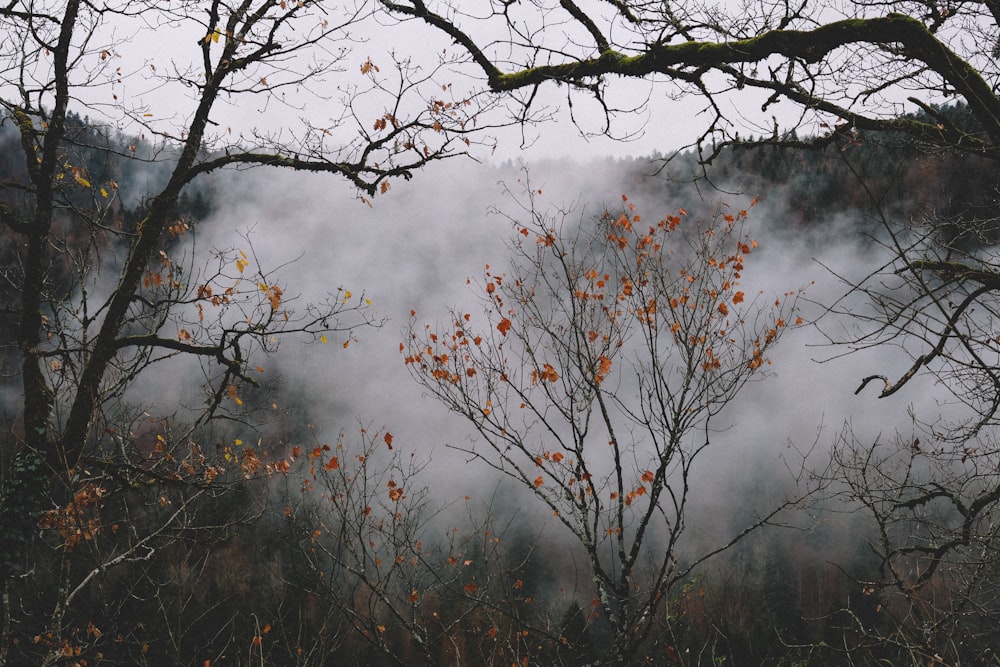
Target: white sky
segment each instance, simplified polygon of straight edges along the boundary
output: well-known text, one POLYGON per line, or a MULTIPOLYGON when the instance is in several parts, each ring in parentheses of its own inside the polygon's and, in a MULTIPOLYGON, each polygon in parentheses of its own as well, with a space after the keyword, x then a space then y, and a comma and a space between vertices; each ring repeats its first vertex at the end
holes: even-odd
MULTIPOLYGON (((543 87, 538 96, 538 108, 552 109, 552 120, 527 128, 511 128, 498 132, 496 152, 481 150, 473 153, 479 158, 567 158, 645 156, 657 151, 667 154, 694 141, 712 119, 704 111, 706 102, 694 96, 677 97, 677 89, 665 81, 608 79, 608 101, 619 108, 637 110, 615 116, 610 137, 602 135, 604 115, 591 97, 575 92, 572 107, 567 102, 567 87, 552 85, 543 87)), ((343 110, 340 101, 349 87, 365 81, 358 70, 367 57, 381 66, 384 79, 391 82, 392 73, 390 52, 411 57, 425 68, 434 64, 442 53, 456 51, 438 32, 416 21, 388 26, 384 19, 367 21, 352 34, 359 39, 343 62, 344 72, 330 74, 315 88, 320 97, 288 91, 289 107, 251 94, 234 99, 235 104, 218 106, 213 118, 221 130, 230 127, 236 132, 252 128, 268 130, 293 127, 305 116, 321 124, 343 110)), ((135 74, 118 83, 89 91, 87 102, 96 102, 120 121, 117 103, 153 114, 146 121, 177 132, 194 107, 193 90, 157 81, 158 76, 199 62, 201 29, 197 24, 181 27, 119 28, 114 37, 126 39, 115 46, 114 66, 135 74)), ((796 118, 794 109, 777 107, 759 113, 763 96, 744 90, 736 101, 722 98, 722 109, 743 134, 769 134, 774 112, 786 120, 796 118)), ((481 90, 484 82, 476 69, 438 75, 434 84, 451 83, 456 89, 481 90)), ((365 110, 375 117, 392 100, 384 96, 365 110)), ((816 119, 806 118, 806 123, 815 126, 816 119)))

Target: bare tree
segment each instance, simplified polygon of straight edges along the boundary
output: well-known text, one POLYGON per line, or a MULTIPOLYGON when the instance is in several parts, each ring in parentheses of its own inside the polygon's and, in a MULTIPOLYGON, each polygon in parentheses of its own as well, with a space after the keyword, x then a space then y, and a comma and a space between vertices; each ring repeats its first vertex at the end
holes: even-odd
POLYGON ((875 527, 867 540, 880 565, 876 572, 850 572, 883 612, 878 623, 856 621, 862 644, 894 647, 910 660, 942 659, 948 662, 981 662, 993 659, 999 609, 994 605, 996 576, 1000 563, 994 515, 1000 505, 1000 477, 997 473, 996 429, 1000 390, 995 369, 999 350, 996 342, 998 270, 992 248, 996 222, 965 217, 954 220, 920 220, 904 226, 883 219, 885 262, 859 281, 850 281, 850 298, 831 309, 833 314, 856 324, 853 337, 833 339, 853 351, 873 348, 898 350, 912 360, 892 378, 879 374, 865 376, 855 393, 861 393, 876 383, 880 399, 921 386, 929 379, 941 407, 911 407, 912 432, 872 438, 846 426, 835 442, 830 476, 851 503, 856 503, 875 527))
MULTIPOLYGON (((814 2, 719 5, 702 3, 602 2, 495 3, 472 12, 459 3, 385 2, 400 19, 415 19, 451 37, 468 54, 468 61, 491 90, 507 92, 522 109, 538 104, 538 91, 550 83, 564 85, 571 103, 590 96, 606 116, 605 132, 614 132, 614 116, 654 104, 649 97, 625 110, 611 82, 617 77, 658 80, 667 95, 702 99, 705 121, 694 143, 708 162, 726 145, 756 141, 798 147, 850 149, 871 141, 899 142, 936 155, 972 156, 968 163, 987 170, 1000 155, 1000 71, 997 67, 1000 9, 994 2, 940 3, 935 1, 831 4, 814 2), (964 109, 967 121, 942 107, 953 101, 964 109)), ((980 627, 994 627, 987 582, 996 568, 993 516, 1000 486, 995 474, 996 417, 1000 401, 996 328, 998 273, 995 257, 996 223, 971 210, 951 220, 932 210, 927 224, 883 216, 885 261, 861 281, 850 281, 849 291, 869 298, 868 308, 842 301, 832 309, 861 320, 860 333, 835 338, 853 349, 902 349, 911 359, 899 369, 880 369, 862 380, 858 393, 876 383, 881 398, 913 390, 916 378, 929 374, 955 401, 942 411, 915 415, 915 433, 873 442, 847 431, 835 446, 833 474, 847 484, 847 495, 874 520, 873 549, 883 564, 879 581, 865 590, 891 591, 903 608, 884 602, 899 614, 887 633, 864 632, 886 646, 897 646, 908 660, 986 661, 980 627)))
POLYGON ((939 661, 944 664, 984 663, 995 660, 996 630, 1000 611, 996 603, 998 565, 998 536, 994 516, 998 506, 997 447, 991 439, 981 438, 958 447, 936 438, 931 431, 918 428, 910 435, 899 434, 872 442, 845 428, 838 438, 833 453, 832 477, 843 486, 842 496, 859 509, 872 529, 866 532, 867 543, 878 564, 875 569, 847 569, 847 573, 856 583, 859 598, 868 598, 868 615, 855 613, 845 616, 851 639, 840 648, 854 660, 865 653, 914 663, 939 661))
POLYGON ((463 451, 518 483, 553 514, 584 553, 597 604, 612 632, 600 664, 625 664, 636 659, 670 593, 704 561, 775 517, 772 509, 708 549, 688 551, 683 538, 689 503, 697 494, 697 462, 714 441, 717 417, 767 364, 767 353, 790 323, 796 297, 791 292, 774 299, 742 292, 740 280, 758 245, 746 234, 746 210, 698 219, 681 210, 650 224, 625 200, 622 211, 576 225, 540 212, 536 200, 542 193, 530 189, 521 214, 513 218, 517 234, 509 273, 487 267, 482 292, 483 313, 452 311, 449 323, 439 328, 412 326, 405 358, 414 378, 449 409, 467 418, 480 440, 463 451))
POLYGON ((705 124, 696 142, 709 160, 722 145, 755 135, 790 144, 824 146, 859 131, 895 132, 928 146, 962 150, 997 159, 1000 139, 1000 98, 996 95, 999 9, 992 1, 944 4, 935 1, 870 3, 854 2, 834 8, 822 1, 737 3, 729 7, 699 2, 670 3, 613 0, 591 3, 568 0, 524 4, 496 1, 470 11, 462 2, 382 2, 401 19, 414 18, 451 37, 492 90, 510 93, 523 110, 539 102, 538 89, 552 82, 592 97, 605 115, 607 132, 615 115, 644 109, 650 100, 619 100, 609 82, 618 77, 660 80, 668 96, 695 96, 704 101, 705 124), (977 130, 956 126, 930 105, 949 99, 963 100, 979 124, 977 130), (801 141, 791 139, 796 128, 818 136, 801 141), (917 118, 903 112, 925 112, 917 118))
POLYGON ((13 125, 22 173, 2 183, 0 210, 6 256, 13 260, 3 268, 3 328, 16 361, 20 397, 16 420, 4 439, 3 489, 0 498, 0 575, 5 585, 3 661, 19 607, 7 587, 17 577, 19 590, 30 590, 32 553, 39 522, 66 556, 95 548, 69 572, 46 629, 52 660, 66 658, 64 612, 82 590, 117 564, 150 556, 158 539, 211 525, 190 520, 190 505, 224 480, 273 472, 275 463, 249 441, 212 446, 206 425, 215 418, 244 419, 253 402, 258 361, 287 336, 316 341, 349 336, 355 327, 371 324, 364 297, 332 289, 325 303, 302 304, 280 276, 258 263, 249 241, 204 261, 191 250, 192 220, 177 213, 182 195, 216 169, 270 166, 339 175, 358 188, 362 200, 387 191, 393 178, 408 178, 415 169, 466 147, 478 102, 450 98, 437 61, 422 69, 407 59, 362 57, 353 50, 372 12, 366 3, 325 3, 308 0, 183 3, 69 2, 11 2, 0 9, 0 99, 4 123, 13 125), (190 359, 205 402, 189 391, 180 402, 155 405, 156 377, 148 371, 182 363, 190 359), (226 116, 245 104, 257 104, 259 123, 248 129, 227 122, 226 116), (124 173, 140 168, 151 174, 149 191, 122 191, 124 173), (141 529, 128 524, 128 515, 151 500, 164 508, 141 529), (172 51, 158 55, 150 45, 165 37, 172 51), (290 114, 304 118, 299 128, 287 123, 290 114), (142 135, 132 140, 108 127, 142 135), (135 220, 125 214, 125 206, 136 206, 135 220), (113 505, 122 515, 101 513, 113 505))
MULTIPOLYGON (((322 625, 344 624, 352 633, 344 638, 345 653, 378 664, 437 664, 468 615, 461 577, 465 569, 447 566, 445 553, 431 529, 439 512, 418 476, 423 466, 414 456, 404 457, 393 446, 393 434, 362 427, 354 437, 342 435, 335 444, 323 443, 294 453, 309 463, 298 493, 290 492, 286 513, 295 545, 296 579, 289 584, 321 602, 322 625)), ((302 664, 326 664, 330 655, 321 651, 302 664)))

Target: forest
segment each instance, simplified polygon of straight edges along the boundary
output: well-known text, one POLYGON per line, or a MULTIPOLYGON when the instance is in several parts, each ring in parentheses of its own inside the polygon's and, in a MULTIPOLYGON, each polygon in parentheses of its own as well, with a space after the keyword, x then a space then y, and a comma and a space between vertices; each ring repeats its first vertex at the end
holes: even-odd
POLYGON ((12 3, 0 9, 0 253, 0 575, 3 579, 0 665, 1000 665, 1000 542, 998 266, 1000 99, 992 90, 993 6, 919 4, 908 16, 861 4, 843 21, 786 5, 729 17, 693 3, 678 15, 656 3, 496 3, 482 16, 453 3, 393 2, 89 3, 12 3), (532 153, 530 137, 557 133, 564 104, 574 133, 622 142, 632 121, 693 97, 705 103, 687 145, 640 140, 628 158, 532 153), (679 90, 627 107, 614 77, 675 84, 679 90), (406 36, 450 46, 418 65, 406 36), (157 39, 187 44, 193 59, 158 52, 157 39), (379 32, 401 36, 395 51, 377 53, 379 32), (723 111, 752 90, 769 96, 723 111))

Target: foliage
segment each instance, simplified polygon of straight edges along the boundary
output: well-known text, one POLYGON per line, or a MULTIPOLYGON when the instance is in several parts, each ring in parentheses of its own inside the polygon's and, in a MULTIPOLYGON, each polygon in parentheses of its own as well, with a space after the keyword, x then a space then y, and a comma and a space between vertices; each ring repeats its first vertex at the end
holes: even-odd
MULTIPOLYGON (((372 17, 363 3, 282 2, 202 3, 12 3, 0 8, 0 119, 13 128, 17 140, 6 145, 20 164, 3 177, 0 216, 5 252, 17 258, 4 266, 2 328, 20 392, 18 418, 3 441, 3 487, 0 496, 0 578, 4 587, 4 661, 11 637, 33 631, 37 664, 51 664, 88 652, 99 656, 117 634, 88 630, 74 607, 114 578, 113 570, 170 552, 197 569, 211 540, 185 550, 186 540, 204 533, 224 534, 250 518, 235 513, 204 522, 204 513, 223 493, 285 471, 273 447, 212 430, 214 421, 246 422, 255 406, 264 357, 284 338, 323 342, 373 323, 366 297, 330 287, 327 300, 308 305, 255 255, 250 240, 207 257, 196 251, 194 221, 182 213, 197 207, 198 183, 218 169, 270 166, 338 175, 357 188, 363 201, 389 190, 391 181, 470 143, 464 130, 479 105, 425 90, 436 70, 419 71, 408 62, 394 61, 392 87, 376 62, 352 52, 354 30, 372 17), (326 108, 327 118, 303 117, 301 128, 288 125, 286 89, 328 100, 320 82, 335 75, 343 80, 344 98, 326 108), (220 125, 228 104, 242 99, 279 107, 278 126, 243 129, 220 125), (164 35, 175 40, 169 63, 133 53, 164 35), (18 604, 44 573, 42 563, 53 566, 55 587, 42 586, 37 605, 18 604), (182 395, 170 398, 167 371, 191 378, 182 395), (118 123, 141 136, 132 141, 101 122, 118 123), (171 101, 131 94, 144 87, 167 95, 171 101), (131 175, 148 174, 148 192, 131 175), (79 120, 85 111, 101 121, 79 120)), ((170 626, 167 640, 179 656, 187 652, 189 629, 170 626)), ((120 589, 127 597, 156 579, 140 568, 141 577, 120 589)), ((159 598, 165 618, 180 608, 159 598)), ((162 588, 143 589, 157 599, 162 588)), ((128 597, 106 603, 126 605, 128 597)))
MULTIPOLYGON (((607 120, 601 131, 611 133, 617 110, 614 77, 660 80, 674 97, 697 97, 704 106, 706 120, 694 142, 703 163, 713 162, 729 144, 836 150, 864 195, 859 204, 884 223, 875 240, 886 250, 885 259, 860 280, 847 278, 849 298, 835 302, 830 312, 858 317, 856 331, 830 339, 851 349, 901 349, 911 360, 896 372, 865 376, 856 394, 879 380, 881 399, 915 389, 921 375, 930 375, 958 404, 914 415, 915 431, 888 442, 847 431, 836 443, 831 467, 820 476, 843 483, 844 495, 874 521, 873 549, 881 561, 877 581, 863 590, 893 617, 884 626, 850 614, 862 643, 844 643, 848 654, 868 640, 912 662, 980 662, 988 659, 979 627, 995 626, 992 609, 977 594, 996 569, 995 535, 990 518, 1000 495, 1000 480, 995 473, 996 413, 1000 405, 995 330, 997 279, 994 163, 1000 156, 1000 99, 998 95, 997 38, 1000 15, 994 2, 851 3, 833 8, 822 2, 743 4, 731 8, 695 2, 534 3, 528 6, 491 3, 493 12, 470 13, 457 3, 382 2, 400 18, 417 20, 449 36, 466 52, 469 64, 491 90, 507 93, 523 109, 539 103, 538 89, 557 83, 567 86, 571 100, 594 99, 607 120), (863 159, 872 140, 902 144, 909 160, 933 153, 974 156, 984 170, 950 190, 931 177, 929 189, 943 194, 925 211, 926 224, 913 225, 884 206, 886 165, 863 159), (973 179, 985 186, 985 197, 972 186, 973 179), (868 307, 856 305, 858 295, 868 299, 868 307)), ((788 167, 782 152, 752 153, 778 170, 788 167)))
POLYGON ((773 300, 742 287, 744 268, 758 247, 745 230, 747 210, 719 214, 706 221, 690 217, 683 208, 649 224, 624 196, 622 213, 606 212, 592 226, 575 227, 541 214, 535 203, 542 193, 529 187, 522 221, 515 218, 514 260, 509 274, 486 267, 482 289, 484 325, 472 312, 451 312, 451 326, 437 330, 412 326, 410 339, 401 349, 414 377, 451 410, 467 419, 484 444, 466 451, 523 486, 561 522, 585 558, 596 588, 595 599, 612 632, 602 659, 607 665, 634 661, 668 595, 702 562, 775 516, 775 508, 706 553, 686 554, 681 540, 698 456, 712 444, 714 419, 769 362, 766 357, 794 316, 794 291, 773 300))
MULTIPOLYGON (((358 51, 371 16, 365 3, 80 3, 12 3, 0 9, 0 86, 0 326, 4 395, 17 394, 0 447, 0 572, 4 580, 0 664, 584 664, 649 661, 658 664, 984 664, 996 644, 996 411, 996 175, 995 13, 989 4, 853 5, 840 17, 817 5, 746 6, 730 17, 718 7, 613 1, 592 15, 576 3, 505 3, 477 17, 459 3, 381 2, 398 17, 420 19, 457 42, 468 63, 445 56, 427 70, 403 55, 377 57, 358 51), (534 189, 516 217, 511 270, 487 269, 478 289, 482 312, 454 311, 445 326, 413 327, 402 351, 415 378, 478 431, 479 440, 460 449, 508 478, 496 491, 450 505, 432 496, 419 461, 383 428, 327 439, 310 428, 305 402, 262 370, 280 340, 348 344, 359 327, 375 324, 366 296, 330 286, 326 302, 306 305, 245 237, 206 255, 194 242, 214 205, 206 180, 217 169, 275 166, 340 175, 366 203, 423 165, 489 140, 479 113, 502 101, 521 123, 543 114, 536 91, 552 81, 598 101, 611 134, 618 114, 609 80, 618 76, 668 78, 678 94, 700 96, 709 112, 693 153, 672 162, 673 174, 794 197, 790 220, 810 225, 843 208, 875 213, 887 261, 848 289, 870 299, 870 309, 848 308, 862 324, 852 348, 898 346, 913 356, 896 374, 878 375, 885 396, 901 393, 928 371, 968 411, 914 416, 914 433, 873 440, 844 428, 819 483, 838 491, 810 532, 768 541, 755 529, 773 521, 783 502, 764 495, 730 520, 730 532, 708 547, 691 539, 692 503, 706 493, 696 474, 731 403, 767 369, 768 351, 796 320, 796 294, 764 297, 742 275, 764 252, 748 236, 748 213, 723 207, 702 220, 679 209, 650 226, 624 198, 621 210, 579 224, 539 211, 534 189), (469 63, 501 97, 459 95, 441 76, 469 63), (780 120, 732 117, 727 102, 755 89, 780 120), (178 45, 171 64, 133 53, 163 34, 178 45), (260 101, 253 129, 228 122, 248 98, 260 101), (932 213, 925 225, 900 226, 919 206, 932 213), (836 499, 852 514, 833 529, 836 499), (130 97, 139 84, 163 96, 130 97), (851 543, 830 557, 824 545, 851 543)), ((673 189, 632 166, 637 189, 673 189)))

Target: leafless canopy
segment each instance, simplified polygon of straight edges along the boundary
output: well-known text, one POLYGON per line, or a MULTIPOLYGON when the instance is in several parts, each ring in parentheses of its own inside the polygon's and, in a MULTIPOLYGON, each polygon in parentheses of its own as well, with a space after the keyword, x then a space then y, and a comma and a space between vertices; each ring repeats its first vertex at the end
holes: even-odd
MULTIPOLYGON (((901 133, 929 146, 956 148, 995 158, 1000 157, 1000 100, 996 95, 999 9, 995 2, 854 2, 838 4, 813 0, 735 3, 555 0, 529 3, 498 0, 478 3, 383 0, 382 4, 400 17, 417 19, 448 35, 467 55, 492 90, 516 94, 524 107, 531 107, 541 86, 563 84, 574 90, 594 96, 610 123, 623 103, 608 84, 617 77, 660 80, 670 96, 699 96, 704 102, 704 127, 696 142, 710 160, 719 147, 749 134, 789 142, 793 129, 821 135, 808 143, 821 144, 853 130, 876 130, 901 133), (954 127, 929 105, 957 99, 967 103, 983 130, 974 132, 954 127), (925 111, 918 119, 903 113, 925 111)), ((627 111, 656 101, 628 101, 627 111)))

